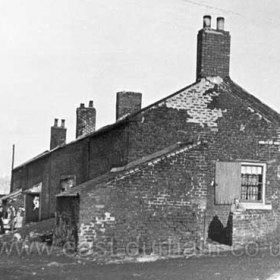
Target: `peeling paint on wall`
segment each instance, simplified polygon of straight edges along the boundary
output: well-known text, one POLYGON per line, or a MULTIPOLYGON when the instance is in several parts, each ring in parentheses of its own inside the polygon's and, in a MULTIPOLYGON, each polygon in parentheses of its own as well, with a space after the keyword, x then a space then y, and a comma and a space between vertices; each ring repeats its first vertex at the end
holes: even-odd
POLYGON ((218 77, 212 77, 214 78, 201 79, 201 81, 193 86, 159 104, 159 106, 164 106, 178 110, 187 110, 188 114, 190 117, 185 121, 191 123, 199 123, 203 128, 205 124, 209 127, 216 127, 217 125, 216 120, 224 115, 222 114, 228 110, 224 110, 215 108, 211 109, 206 107, 212 102, 213 98, 220 94, 214 91, 205 93, 207 91, 215 88, 215 86, 220 84, 223 80, 218 77))
POLYGON ((80 240, 85 241, 85 244, 86 242, 88 248, 86 249, 91 249, 95 240, 96 240, 98 232, 100 232, 104 233, 106 230, 106 225, 115 223, 116 220, 114 216, 112 216, 110 212, 105 212, 103 217, 95 217, 95 221, 94 222, 86 223, 87 224, 83 223, 80 225, 80 233, 79 231, 80 240))
POLYGON ((115 217, 111 216, 111 214, 109 212, 105 212, 105 217, 100 217, 102 218, 96 217, 96 224, 102 225, 101 226, 101 227, 105 227, 105 224, 113 222, 115 222, 115 217))

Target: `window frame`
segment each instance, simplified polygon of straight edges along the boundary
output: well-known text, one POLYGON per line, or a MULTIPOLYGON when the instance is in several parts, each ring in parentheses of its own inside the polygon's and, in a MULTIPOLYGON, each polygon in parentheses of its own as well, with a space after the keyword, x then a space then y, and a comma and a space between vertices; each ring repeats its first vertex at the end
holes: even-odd
MULTIPOLYGON (((241 165, 240 176, 242 176, 242 171, 241 173, 242 167, 243 166, 251 166, 262 167, 262 182, 261 199, 259 200, 242 200, 240 196, 240 202, 244 204, 244 203, 253 204, 261 204, 265 205, 265 199, 266 181, 266 175, 267 165, 266 163, 254 162, 241 162, 241 165)), ((242 183, 240 187, 241 189, 242 192, 242 183)))
POLYGON ((62 193, 68 190, 62 190, 62 182, 70 179, 71 180, 72 178, 73 182, 73 186, 70 189, 74 188, 76 185, 76 175, 62 175, 60 176, 59 185, 59 193, 62 193))

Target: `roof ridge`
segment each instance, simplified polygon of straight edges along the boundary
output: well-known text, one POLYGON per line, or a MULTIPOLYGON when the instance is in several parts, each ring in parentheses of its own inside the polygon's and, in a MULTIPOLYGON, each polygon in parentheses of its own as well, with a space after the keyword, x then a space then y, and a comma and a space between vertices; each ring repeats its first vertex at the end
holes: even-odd
POLYGON ((192 150, 194 148, 198 147, 203 144, 208 143, 205 141, 199 140, 195 142, 179 142, 175 144, 169 146, 161 150, 142 158, 131 162, 126 165, 121 167, 113 168, 109 171, 97 177, 87 181, 69 190, 69 191, 58 194, 57 197, 70 196, 74 196, 78 195, 80 190, 86 188, 88 182, 96 182, 96 185, 98 185, 102 182, 104 178, 108 177, 109 180, 104 183, 109 184, 114 180, 118 180, 124 177, 117 178, 120 175, 124 172, 126 176, 129 172, 133 173, 135 172, 128 171, 138 166, 143 164, 148 163, 147 166, 150 166, 149 162, 154 161, 155 164, 165 157, 168 157, 168 155, 174 156, 183 152, 192 150))
POLYGON ((230 92, 235 96, 239 98, 244 102, 246 102, 248 106, 253 108, 256 112, 262 115, 269 121, 274 123, 275 124, 279 124, 280 122, 280 114, 269 106, 264 103, 259 99, 250 93, 235 82, 228 76, 229 77, 224 78, 224 84, 229 86, 230 92))
MULTIPOLYGON (((197 81, 193 83, 157 101, 133 113, 132 113, 121 119, 117 120, 113 123, 104 126, 93 132, 73 140, 68 143, 55 147, 54 149, 48 150, 24 162, 17 166, 12 170, 15 170, 21 168, 30 163, 40 158, 42 158, 52 153, 57 150, 76 143, 89 137, 93 137, 103 132, 109 131, 109 130, 127 122, 137 115, 168 99, 201 82, 197 81)), ((214 81, 209 80, 206 81, 214 83, 212 82, 214 81)))
POLYGON ((203 143, 201 141, 197 141, 194 145, 194 142, 192 141, 190 142, 178 142, 175 144, 173 144, 163 149, 143 157, 130 162, 124 166, 112 168, 110 171, 111 172, 119 172, 131 169, 132 168, 135 166, 140 165, 147 162, 151 161, 159 157, 161 157, 165 155, 167 155, 175 151, 179 148, 186 146, 190 147, 188 148, 190 149, 198 146, 203 143))

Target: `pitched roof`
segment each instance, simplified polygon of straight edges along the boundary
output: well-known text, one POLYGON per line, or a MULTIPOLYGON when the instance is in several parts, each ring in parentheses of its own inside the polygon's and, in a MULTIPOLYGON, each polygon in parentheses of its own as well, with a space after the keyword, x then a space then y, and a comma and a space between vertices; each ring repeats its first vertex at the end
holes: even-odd
POLYGON ((275 124, 278 125, 280 124, 280 114, 262 102, 254 96, 248 92, 236 83, 232 81, 230 77, 225 77, 223 83, 231 94, 241 99, 243 103, 245 102, 246 104, 257 112, 264 116, 270 121, 275 124))
POLYGON ((139 171, 140 169, 145 167, 149 167, 160 162, 166 158, 169 158, 175 156, 184 152, 188 152, 198 147, 206 144, 207 142, 198 141, 195 143, 192 142, 184 143, 179 142, 169 146, 161 150, 137 160, 133 161, 122 167, 114 168, 110 171, 105 174, 93 179, 79 185, 65 192, 56 195, 57 197, 74 196, 78 195, 89 188, 95 187, 96 188, 117 178, 122 175, 127 175, 136 172, 135 170, 139 171))
POLYGON ((140 110, 130 114, 112 124, 103 127, 94 132, 91 133, 74 140, 68 143, 57 147, 49 151, 45 151, 45 152, 29 160, 14 168, 14 170, 18 169, 26 165, 39 159, 47 156, 51 153, 57 150, 76 143, 80 141, 90 137, 94 137, 102 133, 107 132, 119 126, 124 124, 135 117, 137 115, 150 109, 187 90, 200 85, 200 83, 207 81, 208 83, 220 85, 224 90, 238 98, 249 107, 266 118, 266 119, 275 124, 278 125, 280 124, 280 114, 271 108, 249 93, 241 87, 236 83, 232 81, 230 77, 226 77, 223 79, 219 77, 207 77, 209 78, 204 78, 182 89, 164 98, 145 107, 140 110))

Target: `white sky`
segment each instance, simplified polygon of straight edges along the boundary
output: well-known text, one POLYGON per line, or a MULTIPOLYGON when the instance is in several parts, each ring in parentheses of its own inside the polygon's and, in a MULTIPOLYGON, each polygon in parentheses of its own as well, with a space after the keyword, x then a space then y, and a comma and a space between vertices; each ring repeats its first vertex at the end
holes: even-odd
POLYGON ((0 91, 1 95, 0 126, 0 175, 10 174, 12 145, 16 145, 16 166, 49 148, 50 130, 54 118, 66 118, 67 142, 74 140, 75 128, 75 110, 78 105, 93 99, 97 112, 97 128, 115 121, 115 92, 123 90, 139 91, 143 93, 143 107, 176 91, 195 81, 196 63, 196 39, 197 31, 202 28, 202 17, 206 14, 212 15, 212 26, 215 26, 216 16, 225 16, 225 29, 230 31, 232 36, 231 53, 231 78, 258 98, 280 112, 280 17, 280 1, 268 0, 238 0, 232 1, 214 0, 76 0, 0 0, 0 91))

